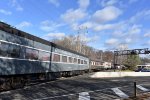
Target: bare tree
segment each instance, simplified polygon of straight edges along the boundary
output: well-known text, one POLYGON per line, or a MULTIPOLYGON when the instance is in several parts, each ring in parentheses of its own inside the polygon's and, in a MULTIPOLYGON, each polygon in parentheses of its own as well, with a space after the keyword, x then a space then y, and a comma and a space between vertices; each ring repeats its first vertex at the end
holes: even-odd
POLYGON ((82 35, 79 34, 75 36, 72 35, 65 37, 61 39, 55 39, 51 41, 55 43, 56 43, 56 44, 64 47, 75 51, 83 54, 88 56, 89 58, 94 59, 98 59, 102 61, 103 59, 103 61, 112 62, 113 60, 113 52, 109 51, 106 51, 104 52, 101 50, 94 49, 94 48, 87 45, 87 42, 83 41, 82 39, 82 35))

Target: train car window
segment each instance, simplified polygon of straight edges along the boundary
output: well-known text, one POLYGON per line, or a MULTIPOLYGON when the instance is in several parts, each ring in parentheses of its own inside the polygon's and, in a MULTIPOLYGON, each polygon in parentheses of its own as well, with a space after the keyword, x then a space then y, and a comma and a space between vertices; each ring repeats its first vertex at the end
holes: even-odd
POLYGON ((84 60, 84 64, 87 64, 87 61, 84 60))
POLYGON ((44 61, 50 61, 50 53, 45 52, 43 51, 39 51, 39 60, 44 61))
POLYGON ((58 62, 60 62, 60 55, 57 54, 53 54, 53 61, 58 62))
POLYGON ((62 56, 62 62, 67 62, 67 56, 62 56))
POLYGON ((78 64, 80 64, 81 63, 79 58, 78 60, 78 64))
POLYGON ((81 64, 83 64, 83 60, 81 60, 81 64))
POLYGON ((93 66, 95 64, 93 61, 93 66))
POLYGON ((92 60, 91 65, 93 65, 93 61, 92 60))
POLYGON ((50 51, 49 50, 52 48, 48 45, 46 45, 42 43, 34 41, 34 47, 37 48, 44 50, 50 51))
POLYGON ((38 60, 38 50, 30 49, 31 48, 26 48, 26 53, 25 58, 27 59, 38 60))
POLYGON ((0 56, 8 57, 6 56, 8 56, 7 49, 8 51, 8 46, 10 46, 6 43, 0 42, 0 56))
POLYGON ((91 65, 93 65, 93 61, 91 61, 91 65))
POLYGON ((34 42, 34 41, 30 39, 25 38, 27 44, 25 45, 33 47, 34 45, 33 46, 34 42))
POLYGON ((72 57, 67 58, 69 59, 69 63, 72 63, 72 57))
POLYGON ((8 51, 8 56, 14 58, 19 58, 20 56, 20 46, 14 45, 13 44, 9 44, 8 51))
POLYGON ((74 59, 74 63, 77 63, 77 59, 75 57, 74 59))
POLYGON ((100 61, 99 64, 100 65, 101 65, 100 61))
POLYGON ((20 46, 10 44, 4 43, 1 42, 0 45, 0 55, 2 56, 15 58, 19 58, 20 56, 20 46))

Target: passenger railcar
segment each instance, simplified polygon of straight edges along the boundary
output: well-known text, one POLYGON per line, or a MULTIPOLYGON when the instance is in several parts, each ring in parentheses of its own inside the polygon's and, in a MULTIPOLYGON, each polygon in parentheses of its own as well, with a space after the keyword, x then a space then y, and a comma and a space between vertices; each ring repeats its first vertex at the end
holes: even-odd
POLYGON ((106 67, 102 64, 105 62, 98 60, 93 59, 95 60, 93 60, 92 58, 91 63, 91 70, 94 71, 98 71, 106 69, 104 68, 106 67))
POLYGON ((42 39, 14 28, 7 24, 2 22, 0 22, 0 90, 3 90, 15 87, 33 80, 38 80, 36 79, 43 80, 49 80, 57 78, 62 76, 75 75, 83 73, 88 71, 89 69, 89 58, 86 56, 71 50, 64 48, 53 43, 42 39))

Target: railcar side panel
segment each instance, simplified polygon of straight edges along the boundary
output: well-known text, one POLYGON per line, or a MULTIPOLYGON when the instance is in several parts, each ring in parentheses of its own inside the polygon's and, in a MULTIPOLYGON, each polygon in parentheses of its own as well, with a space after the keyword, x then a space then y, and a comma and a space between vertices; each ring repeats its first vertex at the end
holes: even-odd
POLYGON ((23 60, 9 59, 1 59, 0 57, 0 75, 8 75, 21 74, 25 74, 40 73, 47 72, 49 71, 49 67, 50 63, 46 62, 32 61, 23 60))
POLYGON ((34 42, 34 38, 29 39, 25 37, 21 37, 13 34, 11 33, 5 32, 0 30, 0 75, 5 75, 24 74, 38 73, 53 72, 71 71, 78 70, 85 70, 89 69, 89 58, 83 56, 72 52, 55 47, 56 46, 52 47, 50 44, 48 45, 35 41, 34 42), (51 54, 59 54, 60 56, 61 57, 59 62, 57 62, 53 61, 53 57, 51 60, 51 54), (67 57, 67 61, 65 62, 62 61, 62 56, 66 56, 67 57), (73 58, 71 62, 69 62, 69 57, 73 58), (73 61, 74 57, 77 61, 77 62, 75 62, 73 61), (79 58, 80 62, 78 62, 78 60, 79 58), (84 63, 83 62, 86 61, 86 64, 84 63), (51 50, 52 48, 52 52, 51 50))

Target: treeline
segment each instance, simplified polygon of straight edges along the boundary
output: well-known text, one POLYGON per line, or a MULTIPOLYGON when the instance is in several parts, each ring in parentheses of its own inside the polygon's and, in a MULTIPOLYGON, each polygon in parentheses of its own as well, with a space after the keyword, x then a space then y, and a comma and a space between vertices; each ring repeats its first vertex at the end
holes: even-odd
MULTIPOLYGON (((64 37, 60 39, 53 39, 52 42, 56 43, 56 44, 64 47, 75 51, 83 54, 88 56, 90 59, 97 60, 101 61, 112 62, 113 65, 113 52, 111 51, 107 51, 109 50, 105 51, 96 49, 87 45, 89 43, 83 39, 85 38, 81 38, 83 37, 79 35, 75 36, 71 35, 70 36, 64 37)), ((143 64, 150 63, 150 59, 146 58, 140 58, 140 56, 138 55, 131 55, 129 56, 119 56, 117 60, 119 64, 125 65, 129 69, 134 70, 136 66, 137 65, 139 64, 143 64)))
POLYGON ((53 39, 52 42, 56 43, 56 44, 64 47, 75 51, 81 53, 90 57, 90 59, 103 61, 112 62, 113 60, 113 52, 111 51, 104 51, 96 49, 94 49, 94 48, 87 45, 88 42, 82 38, 83 37, 79 35, 75 36, 71 35, 70 36, 64 37, 60 39, 53 39))
POLYGON ((149 63, 150 65, 150 58, 148 58, 142 57, 141 60, 141 64, 149 63))

